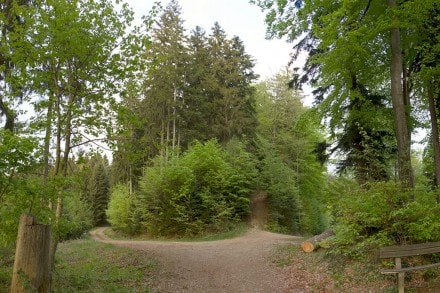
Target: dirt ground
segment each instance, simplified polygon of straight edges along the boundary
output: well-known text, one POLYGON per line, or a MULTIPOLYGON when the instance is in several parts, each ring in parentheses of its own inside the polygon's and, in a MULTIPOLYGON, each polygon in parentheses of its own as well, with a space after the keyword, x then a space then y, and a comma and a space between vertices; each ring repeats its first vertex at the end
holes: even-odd
POLYGON ((279 246, 288 243, 298 243, 300 238, 267 232, 256 229, 251 230, 241 237, 225 240, 205 242, 172 242, 150 241, 135 241, 113 240, 107 237, 104 233, 105 228, 99 228, 91 232, 92 238, 98 241, 131 248, 146 251, 159 263, 159 268, 151 283, 153 292, 264 292, 292 292, 292 287, 288 287, 283 277, 282 269, 276 266, 271 259, 272 252, 279 246))

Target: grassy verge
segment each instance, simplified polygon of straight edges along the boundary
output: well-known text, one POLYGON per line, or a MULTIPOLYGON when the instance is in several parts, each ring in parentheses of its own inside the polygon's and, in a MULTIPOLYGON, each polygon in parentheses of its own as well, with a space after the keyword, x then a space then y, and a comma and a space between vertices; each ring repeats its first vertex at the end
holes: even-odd
POLYGON ((153 237, 150 235, 139 235, 131 236, 114 230, 110 228, 106 229, 104 232, 105 235, 112 239, 119 240, 141 240, 164 241, 174 241, 191 242, 214 241, 229 239, 242 236, 249 230, 249 225, 246 223, 241 223, 236 225, 228 231, 220 233, 216 232, 206 232, 203 234, 192 237, 173 236, 167 237, 153 237))
MULTIPOLYGON (((52 292, 96 292, 100 293, 113 292, 149 292, 152 273, 156 270, 157 264, 144 252, 118 247, 108 244, 101 243, 90 240, 77 240, 59 244, 56 258, 55 271, 53 275, 52 292)), ((0 293, 7 292, 12 276, 12 271, 13 261, 9 261, 5 266, 0 266, 0 293)))
MULTIPOLYGON (((301 285, 306 292, 374 292, 393 293, 397 291, 395 275, 380 275, 380 264, 372 257, 371 259, 362 261, 349 259, 341 256, 329 256, 322 250, 311 253, 304 253, 298 245, 287 245, 279 248, 273 255, 273 260, 276 265, 282 268, 283 273, 286 277, 286 281, 301 285)), ((431 292, 433 293, 440 292, 440 269, 413 272, 406 275, 405 286, 405 292, 418 292, 422 293, 431 292)))
POLYGON ((53 278, 53 292, 149 292, 150 277, 156 268, 156 263, 144 252, 118 247, 89 240, 79 240, 65 243, 60 245, 57 254, 56 269, 53 278))

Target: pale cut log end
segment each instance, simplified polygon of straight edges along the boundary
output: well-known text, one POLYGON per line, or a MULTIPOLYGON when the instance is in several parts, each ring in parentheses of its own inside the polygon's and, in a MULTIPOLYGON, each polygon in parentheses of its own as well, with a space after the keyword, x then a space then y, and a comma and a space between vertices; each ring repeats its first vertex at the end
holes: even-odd
POLYGON ((315 248, 314 244, 308 241, 305 241, 301 243, 301 248, 302 248, 304 252, 308 253, 313 252, 315 248))

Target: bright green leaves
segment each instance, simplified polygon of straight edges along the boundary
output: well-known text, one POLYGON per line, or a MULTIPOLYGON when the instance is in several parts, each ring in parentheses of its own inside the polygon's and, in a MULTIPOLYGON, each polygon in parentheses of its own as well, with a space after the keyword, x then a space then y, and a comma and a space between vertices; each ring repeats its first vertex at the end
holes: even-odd
POLYGON ((111 222, 115 227, 124 231, 137 228, 154 235, 195 235, 209 230, 216 231, 227 230, 232 224, 242 220, 248 215, 250 202, 248 196, 251 182, 256 174, 254 162, 250 154, 244 151, 243 146, 236 142, 229 147, 229 151, 234 151, 237 157, 223 150, 216 141, 212 140, 204 144, 196 142, 180 157, 176 157, 165 163, 161 157, 156 158, 154 166, 146 168, 145 175, 140 182, 140 191, 135 195, 130 195, 120 187, 113 192, 107 213, 111 222), (234 161, 229 162, 228 157, 234 161), (127 220, 131 216, 131 222, 127 220))
POLYGON ((412 196, 413 191, 405 192, 392 183, 374 183, 361 187, 351 181, 340 179, 331 184, 329 193, 332 197, 329 202, 332 206, 332 216, 335 223, 335 229, 336 235, 331 241, 334 246, 333 253, 340 253, 356 257, 365 257, 367 251, 371 251, 371 246, 381 246, 399 243, 436 241, 440 240, 440 221, 438 215, 440 211, 440 206, 435 204, 435 197, 433 193, 420 190, 417 191, 416 201, 406 204, 401 204, 412 196))
POLYGON ((129 194, 129 190, 123 185, 118 185, 113 188, 110 199, 108 207, 106 213, 108 220, 115 229, 128 233, 132 232, 131 227, 132 224, 131 219, 130 211, 132 204, 133 196, 129 194))
POLYGON ((300 93, 288 87, 289 78, 288 74, 279 74, 271 79, 257 85, 257 102, 258 132, 259 136, 257 140, 259 156, 262 160, 259 162, 260 176, 258 182, 258 188, 267 192, 270 216, 269 227, 274 230, 292 233, 299 231, 307 233, 320 233, 324 227, 324 220, 319 202, 322 190, 325 185, 324 168, 318 161, 314 153, 317 145, 324 143, 316 113, 302 106, 300 93))
POLYGON ((38 216, 41 221, 47 220, 48 216, 48 208, 41 205, 41 199, 47 200, 49 196, 42 184, 35 175, 30 175, 31 171, 38 167, 38 145, 36 139, 14 134, 7 130, 0 130, 0 220, 1 224, 0 235, 0 246, 12 243, 15 239, 19 216, 23 212, 33 213, 38 216))

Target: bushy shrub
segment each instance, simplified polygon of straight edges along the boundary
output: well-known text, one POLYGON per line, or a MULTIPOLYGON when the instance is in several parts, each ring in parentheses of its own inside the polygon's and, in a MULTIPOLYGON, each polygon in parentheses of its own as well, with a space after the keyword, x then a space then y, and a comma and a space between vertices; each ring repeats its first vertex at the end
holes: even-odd
POLYGON ((385 183, 372 183, 362 186, 346 180, 334 181, 331 187, 332 193, 330 204, 336 235, 331 241, 333 245, 333 252, 358 257, 364 256, 366 251, 374 247, 386 245, 432 241, 440 241, 440 206, 436 202, 436 194, 423 190, 414 190, 404 191, 393 182, 385 183))
POLYGON ((107 218, 110 223, 112 227, 123 232, 128 233, 133 233, 132 217, 131 216, 133 197, 129 192, 128 188, 121 184, 120 185, 116 185, 111 193, 107 211, 106 212, 107 218))
POLYGON ((249 181, 255 171, 250 171, 246 156, 242 153, 238 158, 243 158, 242 162, 238 161, 236 166, 228 162, 226 154, 217 142, 212 140, 205 143, 195 142, 191 148, 180 157, 176 157, 165 163, 163 158, 157 158, 152 167, 146 168, 145 175, 140 181, 140 191, 135 201, 137 213, 145 230, 154 235, 192 235, 201 233, 207 230, 218 231, 227 230, 231 224, 244 219, 249 213, 249 181))

